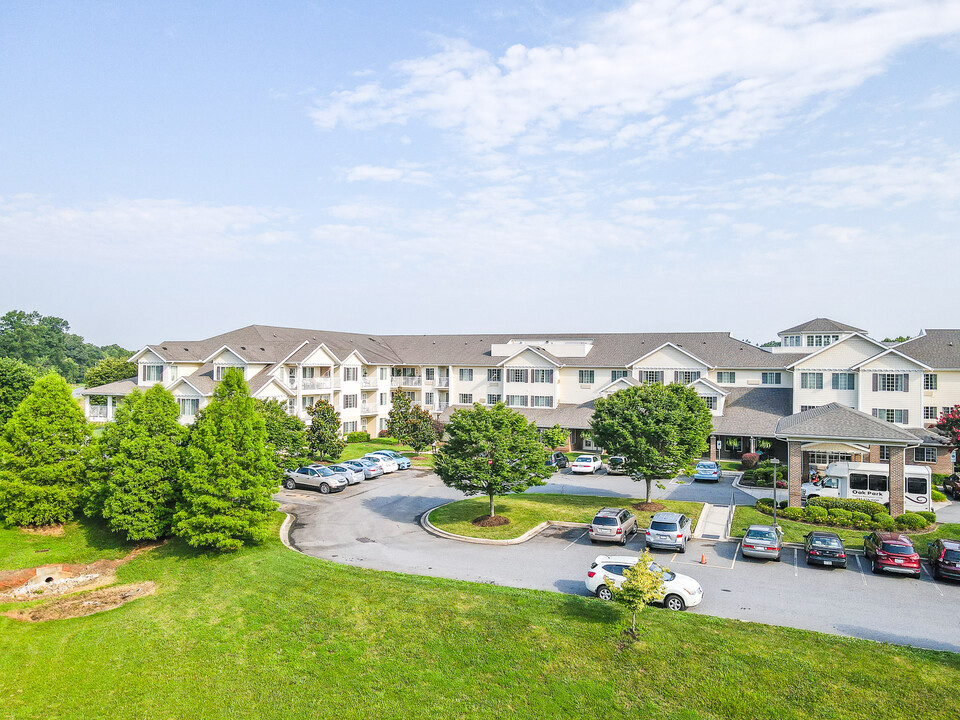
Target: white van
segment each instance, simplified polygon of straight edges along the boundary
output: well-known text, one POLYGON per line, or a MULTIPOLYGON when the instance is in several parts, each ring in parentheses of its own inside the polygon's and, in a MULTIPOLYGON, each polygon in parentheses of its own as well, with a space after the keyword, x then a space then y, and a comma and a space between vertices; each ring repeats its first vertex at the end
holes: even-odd
MULTIPOLYGON (((835 497, 874 501, 885 505, 889 503, 889 466, 885 463, 834 462, 828 465, 823 478, 815 482, 804 483, 801 487, 801 499, 803 503, 815 497, 835 497)), ((930 467, 906 465, 904 469, 904 511, 932 511, 932 502, 930 493, 932 476, 930 467)))

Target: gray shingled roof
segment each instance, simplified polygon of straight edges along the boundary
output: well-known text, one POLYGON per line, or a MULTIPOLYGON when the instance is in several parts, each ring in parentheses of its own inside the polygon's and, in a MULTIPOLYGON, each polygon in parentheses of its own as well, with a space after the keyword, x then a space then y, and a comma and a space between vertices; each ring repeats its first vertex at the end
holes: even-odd
MULTIPOLYGON (((568 429, 587 429, 594 410, 593 400, 582 404, 559 404, 557 408, 513 408, 540 427, 551 427, 556 424, 568 429)), ((451 405, 440 414, 440 421, 449 422, 452 412, 459 409, 470 409, 471 405, 451 405)))
POLYGON ((766 437, 772 437, 776 431, 778 422, 784 415, 789 415, 792 409, 793 389, 765 388, 749 388, 738 387, 730 389, 724 402, 723 417, 713 417, 714 431, 720 435, 766 437))
POLYGON ((806 332, 833 332, 848 333, 853 332, 866 333, 866 331, 855 327, 826 318, 816 318, 814 319, 782 331, 778 334, 806 332))
POLYGON ((895 346, 897 350, 935 369, 960 369, 960 329, 929 329, 922 335, 895 346))
POLYGON ((908 431, 859 411, 837 403, 831 403, 782 418, 777 424, 775 435, 784 438, 813 438, 888 443, 906 443, 915 444, 918 438, 908 431))
POLYGON ((99 386, 82 390, 80 394, 86 396, 103 395, 124 396, 130 393, 137 385, 136 378, 129 378, 99 386))

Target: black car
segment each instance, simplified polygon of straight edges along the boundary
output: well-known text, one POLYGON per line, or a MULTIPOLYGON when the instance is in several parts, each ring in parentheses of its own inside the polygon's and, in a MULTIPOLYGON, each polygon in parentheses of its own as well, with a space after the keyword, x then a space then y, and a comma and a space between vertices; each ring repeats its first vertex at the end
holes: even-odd
POLYGON ((928 557, 932 570, 933 578, 938 579, 960 579, 960 540, 939 539, 932 543, 928 543, 928 557))
POLYGON ((569 467, 569 460, 563 452, 555 451, 547 459, 545 463, 547 467, 554 467, 559 469, 569 467))
POLYGON ((823 531, 812 531, 805 536, 805 545, 806 561, 808 565, 817 564, 846 568, 847 564, 846 552, 841 538, 835 533, 823 531))
POLYGON ((944 493, 950 493, 955 500, 960 499, 960 474, 954 473, 945 479, 943 483, 944 493))

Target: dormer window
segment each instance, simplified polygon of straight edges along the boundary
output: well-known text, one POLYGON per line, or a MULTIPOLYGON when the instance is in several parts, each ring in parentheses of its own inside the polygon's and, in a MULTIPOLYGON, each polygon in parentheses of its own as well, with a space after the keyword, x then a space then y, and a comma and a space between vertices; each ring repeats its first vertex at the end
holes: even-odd
POLYGON ((144 364, 142 367, 142 380, 148 382, 163 382, 163 364, 144 364))
POLYGON ((214 377, 217 382, 221 381, 226 372, 232 369, 234 369, 240 372, 241 376, 245 377, 245 367, 241 365, 217 364, 215 367, 215 372, 214 377))
POLYGON ((801 335, 788 335, 783 337, 782 342, 782 347, 801 347, 801 335))

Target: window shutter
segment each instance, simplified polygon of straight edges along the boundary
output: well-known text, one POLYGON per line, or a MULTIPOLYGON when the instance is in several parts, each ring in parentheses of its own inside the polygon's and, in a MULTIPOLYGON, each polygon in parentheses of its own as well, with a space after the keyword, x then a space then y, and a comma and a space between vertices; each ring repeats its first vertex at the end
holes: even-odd
POLYGON ((905 373, 903 376, 903 391, 905 392, 909 392, 909 374, 905 373))
POLYGON ((872 388, 873 392, 877 392, 878 390, 878 375, 879 374, 876 373, 872 374, 872 388))
POLYGON ((680 372, 678 371, 674 371, 674 381, 675 383, 679 382, 680 374, 680 372))
MULTIPOLYGON (((872 411, 873 418, 874 417, 879 418, 879 409, 875 408, 872 411)), ((874 375, 874 381, 876 384, 876 375, 874 375)))
POLYGON ((909 412, 906 408, 903 411, 903 424, 908 425, 909 423, 909 412))

